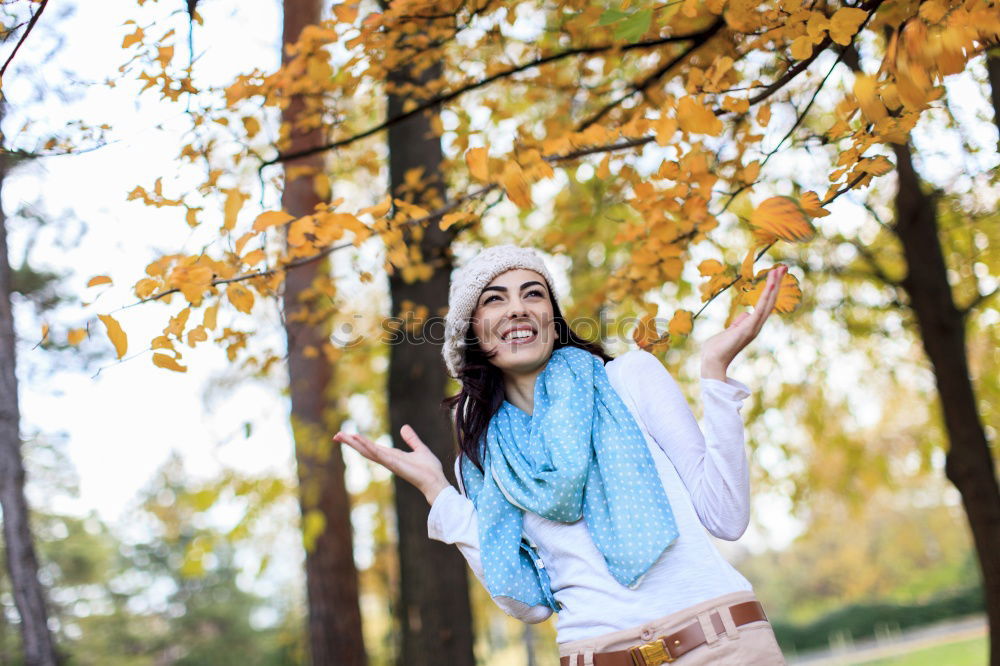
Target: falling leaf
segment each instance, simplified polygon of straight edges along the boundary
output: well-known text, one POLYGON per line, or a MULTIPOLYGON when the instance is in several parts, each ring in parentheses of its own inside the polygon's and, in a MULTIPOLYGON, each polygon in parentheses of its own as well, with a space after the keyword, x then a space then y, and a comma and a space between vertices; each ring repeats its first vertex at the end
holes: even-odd
POLYGON ((187 372, 187 366, 182 366, 170 355, 163 353, 153 353, 152 359, 155 366, 178 372, 187 372))
POLYGON ((96 286, 102 284, 111 284, 112 282, 111 278, 105 275, 100 275, 91 278, 87 283, 87 287, 96 286))
POLYGON ((471 175, 476 179, 482 182, 489 182, 488 149, 483 147, 477 147, 467 151, 465 155, 465 159, 471 175))
POLYGON ((508 161, 505 166, 502 174, 500 178, 500 182, 508 196, 519 208, 526 209, 531 208, 532 204, 530 186, 524 175, 520 165, 514 161, 508 161))
POLYGON ((772 233, 781 239, 792 242, 802 242, 810 240, 815 235, 815 230, 801 206, 792 198, 785 196, 776 196, 765 200, 754 210, 750 220, 751 225, 772 233))
POLYGON ((684 335, 689 335, 693 326, 693 313, 687 310, 679 309, 674 314, 668 326, 668 330, 670 334, 679 336, 684 335))
POLYGON ((859 74, 855 79, 853 90, 854 94, 857 99, 862 112, 869 122, 873 123, 879 121, 887 116, 887 110, 879 98, 876 90, 877 86, 875 79, 869 75, 863 74, 859 74))
POLYGON ((70 345, 77 346, 83 339, 87 337, 87 332, 85 328, 77 328, 69 331, 67 335, 67 340, 70 345))
POLYGON ((117 321, 109 315, 98 315, 98 318, 104 323, 108 335, 116 350, 117 356, 120 360, 124 356, 127 350, 127 336, 117 321))

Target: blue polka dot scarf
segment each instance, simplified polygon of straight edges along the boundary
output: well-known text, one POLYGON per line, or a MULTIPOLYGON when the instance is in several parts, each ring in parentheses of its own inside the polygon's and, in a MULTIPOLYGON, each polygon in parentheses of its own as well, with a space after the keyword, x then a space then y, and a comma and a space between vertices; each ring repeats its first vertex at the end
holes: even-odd
POLYGON ((584 517, 594 544, 603 555, 611 575, 621 584, 632 588, 678 535, 672 511, 640 428, 609 381, 601 358, 583 349, 569 346, 554 350, 545 368, 536 379, 532 416, 505 400, 488 425, 482 460, 486 476, 464 455, 460 462, 465 491, 476 507, 485 583, 492 596, 508 596, 529 605, 547 605, 558 612, 544 567, 533 547, 522 536, 524 510, 529 510, 549 520, 570 523, 584 517))

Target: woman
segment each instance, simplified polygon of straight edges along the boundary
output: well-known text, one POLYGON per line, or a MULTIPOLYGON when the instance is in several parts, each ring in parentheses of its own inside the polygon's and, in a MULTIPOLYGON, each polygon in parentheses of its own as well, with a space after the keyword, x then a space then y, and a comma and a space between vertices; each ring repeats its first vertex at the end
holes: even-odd
POLYGON ((454 409, 460 451, 455 464, 458 491, 445 479, 440 462, 407 424, 400 431, 412 452, 381 446, 360 435, 339 432, 333 437, 415 485, 429 501, 428 536, 457 546, 496 603, 508 614, 534 624, 557 612, 557 640, 562 666, 627 666, 678 661, 685 666, 703 664, 785 664, 771 628, 747 580, 722 558, 706 532, 729 541, 741 537, 749 521, 749 474, 739 410, 750 390, 725 374, 730 362, 758 333, 774 305, 784 265, 771 270, 757 307, 705 342, 701 350, 701 387, 706 435, 702 433, 675 381, 655 356, 638 348, 614 359, 573 333, 559 311, 552 278, 539 254, 528 248, 505 244, 484 250, 452 277, 442 354, 450 373, 462 383, 461 391, 444 402, 454 409))

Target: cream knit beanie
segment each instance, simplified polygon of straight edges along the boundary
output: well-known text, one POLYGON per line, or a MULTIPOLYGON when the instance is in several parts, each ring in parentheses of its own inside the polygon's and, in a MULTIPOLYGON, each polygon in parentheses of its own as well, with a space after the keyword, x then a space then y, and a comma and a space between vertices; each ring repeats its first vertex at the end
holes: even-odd
POLYGON ((449 374, 457 379, 464 358, 465 338, 477 301, 483 290, 496 276, 510 269, 521 268, 538 272, 544 277, 553 300, 558 302, 552 277, 546 267, 542 256, 533 249, 510 244, 487 247, 452 275, 449 292, 449 307, 445 322, 445 336, 442 352, 449 374))

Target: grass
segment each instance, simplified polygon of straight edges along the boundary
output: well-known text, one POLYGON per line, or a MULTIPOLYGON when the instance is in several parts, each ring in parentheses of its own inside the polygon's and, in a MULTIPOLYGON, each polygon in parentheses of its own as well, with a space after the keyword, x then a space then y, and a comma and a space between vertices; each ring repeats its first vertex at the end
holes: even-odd
POLYGON ((897 656, 862 662, 855 662, 853 666, 980 666, 987 664, 987 657, 988 645, 986 635, 974 638, 943 643, 929 647, 922 648, 897 656))

